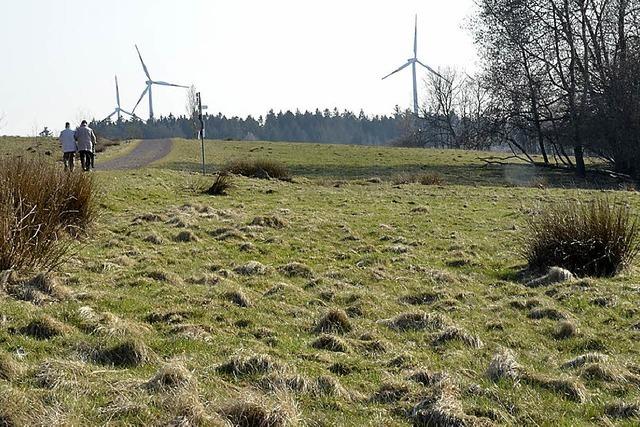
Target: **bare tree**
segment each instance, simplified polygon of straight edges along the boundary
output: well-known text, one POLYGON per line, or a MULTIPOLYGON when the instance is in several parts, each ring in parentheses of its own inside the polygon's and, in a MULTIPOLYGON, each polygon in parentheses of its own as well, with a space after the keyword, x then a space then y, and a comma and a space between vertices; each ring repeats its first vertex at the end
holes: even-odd
POLYGON ((187 116, 191 119, 194 135, 194 137, 197 132, 198 126, 198 112, 197 91, 196 87, 192 84, 187 91, 185 108, 186 107, 187 116))

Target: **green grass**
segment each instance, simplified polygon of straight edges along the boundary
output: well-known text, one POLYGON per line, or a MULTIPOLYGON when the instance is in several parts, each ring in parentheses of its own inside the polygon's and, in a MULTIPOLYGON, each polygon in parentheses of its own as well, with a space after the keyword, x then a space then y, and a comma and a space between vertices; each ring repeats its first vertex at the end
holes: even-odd
MULTIPOLYGON (((525 166, 484 167, 477 153, 326 145, 206 141, 210 172, 233 158, 268 158, 287 164, 293 176, 293 183, 235 177, 229 196, 211 197, 196 192, 212 179, 197 176, 199 145, 193 141, 178 141, 170 157, 148 169, 129 172, 98 172, 101 214, 91 238, 78 244, 71 259, 56 272, 73 297, 39 307, 4 295, 0 299, 0 341, 20 368, 20 374, 0 383, 0 410, 19 419, 24 416, 43 424, 165 424, 185 412, 180 402, 214 417, 225 405, 249 394, 269 407, 295 402, 302 421, 310 425, 412 425, 406 413, 425 397, 437 395, 436 386, 422 386, 407 378, 415 369, 447 373, 460 392, 455 398, 465 414, 493 414, 495 424, 576 425, 603 422, 606 405, 620 401, 632 403, 640 399, 639 383, 629 382, 640 374, 638 286, 640 279, 638 260, 624 275, 611 279, 588 279, 540 288, 527 288, 519 274, 525 262, 519 257, 521 232, 533 214, 561 200, 588 202, 600 195, 600 190, 537 187, 543 177, 550 187, 570 187, 571 175, 544 175, 525 166), (597 351, 609 355, 606 365, 627 375, 627 380, 582 380, 590 397, 581 404, 532 382, 491 381, 485 373, 494 354, 502 347, 513 350, 519 363, 529 372, 553 378, 578 378, 582 369, 561 369, 561 364, 583 353, 597 351), (269 372, 232 376, 215 369, 238 355, 265 354, 287 374, 271 371, 272 375, 302 375, 313 385, 319 376, 334 376, 347 392, 337 396, 291 390, 273 395, 260 388, 269 372), (380 321, 416 310, 443 316, 447 322, 481 339, 483 346, 477 349, 454 340, 435 344, 440 328, 401 332, 380 321), (124 368, 103 365, 91 357, 92 350, 111 346, 126 338, 140 339, 153 354, 146 364, 124 368), (346 353, 313 348, 315 322, 334 307, 347 311, 352 330, 336 336, 349 348, 346 353), (144 385, 166 363, 184 366, 194 379, 172 391, 156 391, 144 385), (562 312, 579 327, 577 336, 562 340, 554 338, 557 320, 529 318, 533 303, 562 312), (69 326, 68 332, 48 340, 36 340, 20 330, 45 313, 69 326), (394 175, 421 171, 441 174, 446 185, 392 184, 394 175), (38 381, 38 372, 45 361, 63 361, 57 383, 38 381), (407 386, 397 402, 373 397, 385 383, 407 386), (268 267, 262 275, 245 276, 233 270, 253 260, 268 267), (311 277, 291 276, 281 267, 295 261, 312 269, 311 277), (249 226, 257 216, 280 218, 283 228, 249 226), (427 294, 428 305, 407 305, 404 297, 427 294), (228 296, 240 290, 251 304, 240 308, 228 296), (174 239, 184 229, 196 234, 198 241, 179 242, 174 239), (336 362, 352 370, 347 376, 331 373, 336 362), (407 361, 402 368, 388 363, 401 354, 407 361), (95 312, 95 320, 87 320, 85 305, 95 312), (14 356, 19 349, 27 354, 22 358, 14 356), (153 234, 161 243, 146 241, 153 234), (227 239, 219 239, 225 227, 227 239)), ((636 192, 614 192, 618 203, 629 203, 637 213, 640 203, 636 192)), ((638 419, 621 420, 631 426, 638 419)))

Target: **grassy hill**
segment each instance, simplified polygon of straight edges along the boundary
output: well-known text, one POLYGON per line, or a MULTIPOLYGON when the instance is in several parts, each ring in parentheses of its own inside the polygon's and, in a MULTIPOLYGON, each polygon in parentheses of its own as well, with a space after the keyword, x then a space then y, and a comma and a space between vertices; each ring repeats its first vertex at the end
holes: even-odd
MULTIPOLYGON (((272 425, 419 425, 428 415, 446 425, 570 425, 638 422, 640 394, 640 264, 614 279, 581 279, 553 286, 529 287, 519 274, 524 266, 521 239, 532 216, 561 200, 587 204, 617 183, 594 178, 577 190, 570 174, 533 169, 526 165, 486 166, 481 153, 330 145, 207 141, 208 167, 211 171, 231 159, 264 158, 282 161, 293 173, 293 182, 235 177, 229 196, 211 197, 199 191, 212 179, 199 177, 199 142, 177 140, 171 156, 145 170, 95 173, 100 190, 98 223, 56 272, 58 281, 29 294, 0 293, 0 420, 17 425, 221 425, 226 418, 252 426, 251 420, 268 418, 272 425), (443 185, 401 184, 408 173, 439 174, 443 185)), ((637 192, 607 191, 613 202, 640 208, 637 192)), ((15 141, 0 141, 0 150, 20 152, 15 141)))

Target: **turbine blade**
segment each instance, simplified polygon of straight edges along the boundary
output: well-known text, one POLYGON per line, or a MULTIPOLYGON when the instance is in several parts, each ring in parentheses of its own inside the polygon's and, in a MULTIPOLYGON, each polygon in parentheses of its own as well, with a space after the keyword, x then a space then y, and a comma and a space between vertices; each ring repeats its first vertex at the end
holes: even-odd
POLYGON ((414 41, 414 58, 417 58, 417 13, 415 16, 415 24, 414 41))
POLYGON ((412 61, 410 60, 405 64, 397 69, 391 73, 382 78, 382 80, 384 80, 394 74, 402 70, 412 64, 412 61))
POLYGON ((443 76, 432 68, 418 60, 415 61, 422 66, 435 75, 449 83, 451 83, 448 79, 443 76))
POLYGON ((135 47, 142 65, 144 71, 149 80, 151 80, 151 78, 148 70, 142 58, 139 50, 136 44, 135 47))
POLYGON ((157 84, 159 85, 176 87, 185 88, 190 88, 187 86, 179 85, 166 82, 162 81, 152 81, 153 84, 157 84))
POLYGON ((121 113, 122 113, 126 114, 130 116, 134 116, 136 115, 128 111, 121 109, 120 108, 121 113))
POLYGON ((147 85, 145 89, 143 91, 137 102, 132 110, 132 113, 135 112, 135 111, 137 107, 140 103, 149 90, 149 85, 147 85))
POLYGON ((101 121, 103 122, 109 120, 110 118, 118 112, 118 110, 113 111, 109 116, 108 116, 101 121))
POLYGON ((115 76, 116 93, 117 105, 119 109, 121 105, 120 100, 119 90, 117 76, 115 76))

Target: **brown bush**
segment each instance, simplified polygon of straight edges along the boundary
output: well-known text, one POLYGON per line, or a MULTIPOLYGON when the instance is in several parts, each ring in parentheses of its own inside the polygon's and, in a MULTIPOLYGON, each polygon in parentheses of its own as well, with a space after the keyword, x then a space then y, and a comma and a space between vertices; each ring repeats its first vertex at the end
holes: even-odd
POLYGON ((60 263, 67 250, 68 242, 64 237, 65 234, 77 235, 95 219, 95 186, 92 178, 89 174, 75 173, 67 173, 55 165, 42 160, 14 158, 0 159, 0 270, 31 268, 51 269, 60 263))
POLYGON ((221 195, 227 195, 227 191, 232 187, 232 180, 230 175, 226 172, 222 172, 217 174, 211 186, 206 189, 205 192, 207 194, 216 196, 221 195))
POLYGON ((563 203, 549 209, 528 223, 523 254, 527 260, 530 267, 534 269, 559 266, 579 275, 602 277, 614 276, 631 263, 640 250, 640 227, 630 208, 624 205, 615 206, 605 197, 588 204, 582 205, 563 203))
POLYGON ((285 165, 276 161, 265 159, 255 159, 253 160, 237 160, 227 163, 223 169, 224 172, 248 177, 252 178, 288 180, 290 177, 289 171, 285 165))

